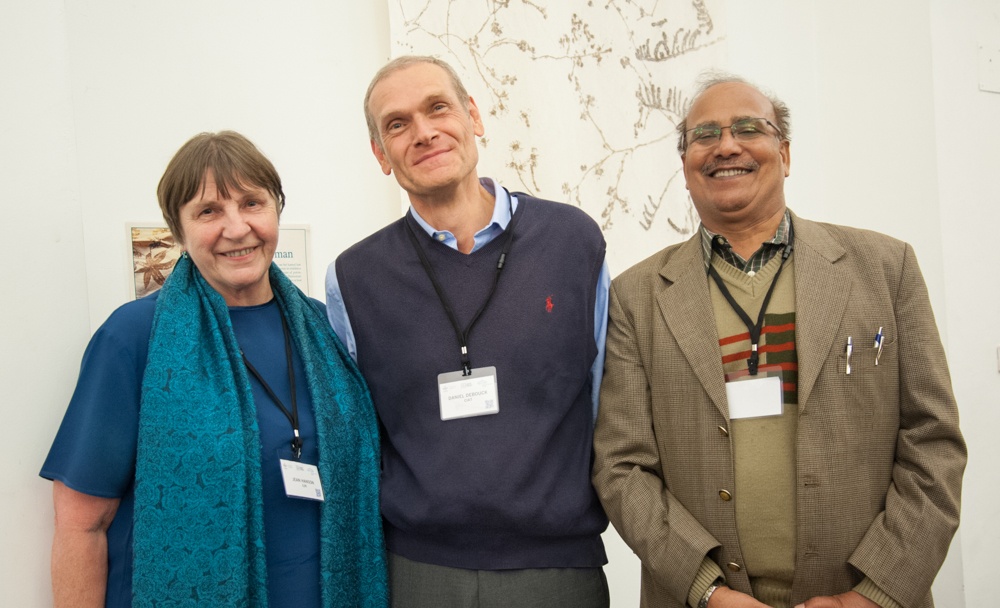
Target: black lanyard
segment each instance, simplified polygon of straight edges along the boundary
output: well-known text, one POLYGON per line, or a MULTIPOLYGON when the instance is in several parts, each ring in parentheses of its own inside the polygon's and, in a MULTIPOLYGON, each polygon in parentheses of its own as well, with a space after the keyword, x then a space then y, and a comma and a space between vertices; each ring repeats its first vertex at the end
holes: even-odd
POLYGON ((750 334, 751 348, 751 354, 747 361, 749 375, 754 376, 758 374, 759 358, 758 346, 764 322, 765 313, 785 262, 792 252, 793 240, 792 227, 789 226, 788 242, 781 255, 781 262, 762 303, 756 324, 752 322, 748 314, 739 306, 714 267, 710 263, 708 271, 716 283, 720 291, 746 326, 750 334))
MULTIPOLYGON (((515 215, 510 202, 511 208, 511 219, 506 229, 506 240, 498 260, 491 289, 485 300, 466 328, 462 331, 450 302, 444 292, 410 222, 405 222, 410 239, 431 282, 452 324, 459 342, 463 376, 471 375, 471 363, 468 351, 468 338, 472 329, 486 308, 495 293, 500 275, 511 247, 513 236, 513 231, 520 214, 515 215)), ((508 192, 508 201, 510 196, 508 192)))
POLYGON ((241 350, 241 355, 248 370, 259 382, 273 401, 291 423, 293 431, 293 438, 291 442, 291 447, 296 460, 300 459, 302 448, 302 442, 299 432, 299 421, 297 407, 295 376, 293 367, 292 350, 290 333, 283 313, 281 319, 285 345, 287 371, 289 380, 291 400, 291 411, 287 408, 260 374, 253 366, 241 350))

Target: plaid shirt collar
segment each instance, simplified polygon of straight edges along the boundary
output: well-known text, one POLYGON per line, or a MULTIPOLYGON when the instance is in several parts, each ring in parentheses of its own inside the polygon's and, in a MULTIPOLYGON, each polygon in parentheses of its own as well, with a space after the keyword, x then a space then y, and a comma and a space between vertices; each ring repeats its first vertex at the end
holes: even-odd
POLYGON ((749 259, 745 260, 736 253, 726 237, 709 231, 704 224, 700 224, 699 231, 701 238, 703 255, 706 271, 710 265, 713 251, 719 255, 723 260, 744 272, 751 275, 757 272, 788 244, 788 237, 791 224, 790 212, 786 210, 773 238, 761 244, 761 246, 749 259))

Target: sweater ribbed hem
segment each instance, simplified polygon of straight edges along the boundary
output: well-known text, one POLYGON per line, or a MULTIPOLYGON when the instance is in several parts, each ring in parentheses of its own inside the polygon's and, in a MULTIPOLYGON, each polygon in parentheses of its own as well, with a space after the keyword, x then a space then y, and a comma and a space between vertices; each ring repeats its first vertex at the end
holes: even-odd
POLYGON ((854 587, 854 591, 879 605, 882 608, 902 608, 902 606, 883 591, 870 579, 865 577, 858 585, 854 587))
POLYGON ((587 568, 603 566, 608 562, 600 533, 560 537, 556 536, 534 537, 519 536, 514 532, 470 534, 452 533, 418 534, 398 529, 387 522, 384 529, 387 549, 410 560, 449 567, 478 570, 498 570, 540 568, 587 568))
POLYGON ((752 577, 750 581, 755 599, 769 606, 778 607, 790 607, 792 604, 791 600, 792 594, 791 582, 773 578, 759 577, 752 577))
POLYGON ((723 577, 722 571, 716 562, 706 557, 700 566, 689 592, 687 600, 688 605, 692 608, 697 608, 699 602, 709 587, 717 580, 723 577))

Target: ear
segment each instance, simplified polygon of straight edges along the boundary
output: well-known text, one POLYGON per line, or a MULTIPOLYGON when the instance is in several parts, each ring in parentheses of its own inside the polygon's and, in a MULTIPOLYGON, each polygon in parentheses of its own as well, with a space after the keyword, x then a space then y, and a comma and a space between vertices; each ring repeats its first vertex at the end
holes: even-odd
POLYGON ((685 189, 690 190, 689 183, 687 177, 687 167, 685 162, 686 160, 686 153, 682 153, 680 157, 682 162, 682 171, 684 175, 685 179, 685 189))
POLYGON ((387 176, 391 174, 391 167, 380 145, 374 140, 370 140, 371 149, 381 167, 382 172, 387 176))
POLYGON ((474 132, 476 136, 481 137, 485 134, 485 129, 482 121, 480 111, 471 95, 469 98, 469 109, 470 117, 472 118, 474 127, 474 132))
POLYGON ((784 170, 784 176, 787 177, 790 175, 790 142, 786 140, 781 142, 781 147, 780 152, 782 159, 784 170))

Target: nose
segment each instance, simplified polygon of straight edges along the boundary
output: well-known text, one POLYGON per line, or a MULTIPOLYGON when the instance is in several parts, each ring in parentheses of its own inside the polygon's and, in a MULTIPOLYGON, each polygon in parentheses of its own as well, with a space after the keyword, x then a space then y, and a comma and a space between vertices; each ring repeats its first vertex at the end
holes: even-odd
POLYGON ((246 236, 251 230, 249 224, 242 214, 239 206, 227 206, 222 220, 223 230, 222 236, 227 239, 237 241, 246 236))
POLYGON ((724 128, 722 131, 719 142, 716 146, 716 155, 723 156, 729 156, 736 155, 742 152, 742 148, 740 144, 733 135, 731 128, 724 128))
POLYGON ((418 143, 429 143, 437 136, 438 132, 434 122, 428 117, 422 115, 418 115, 413 120, 413 125, 416 139, 418 143))

